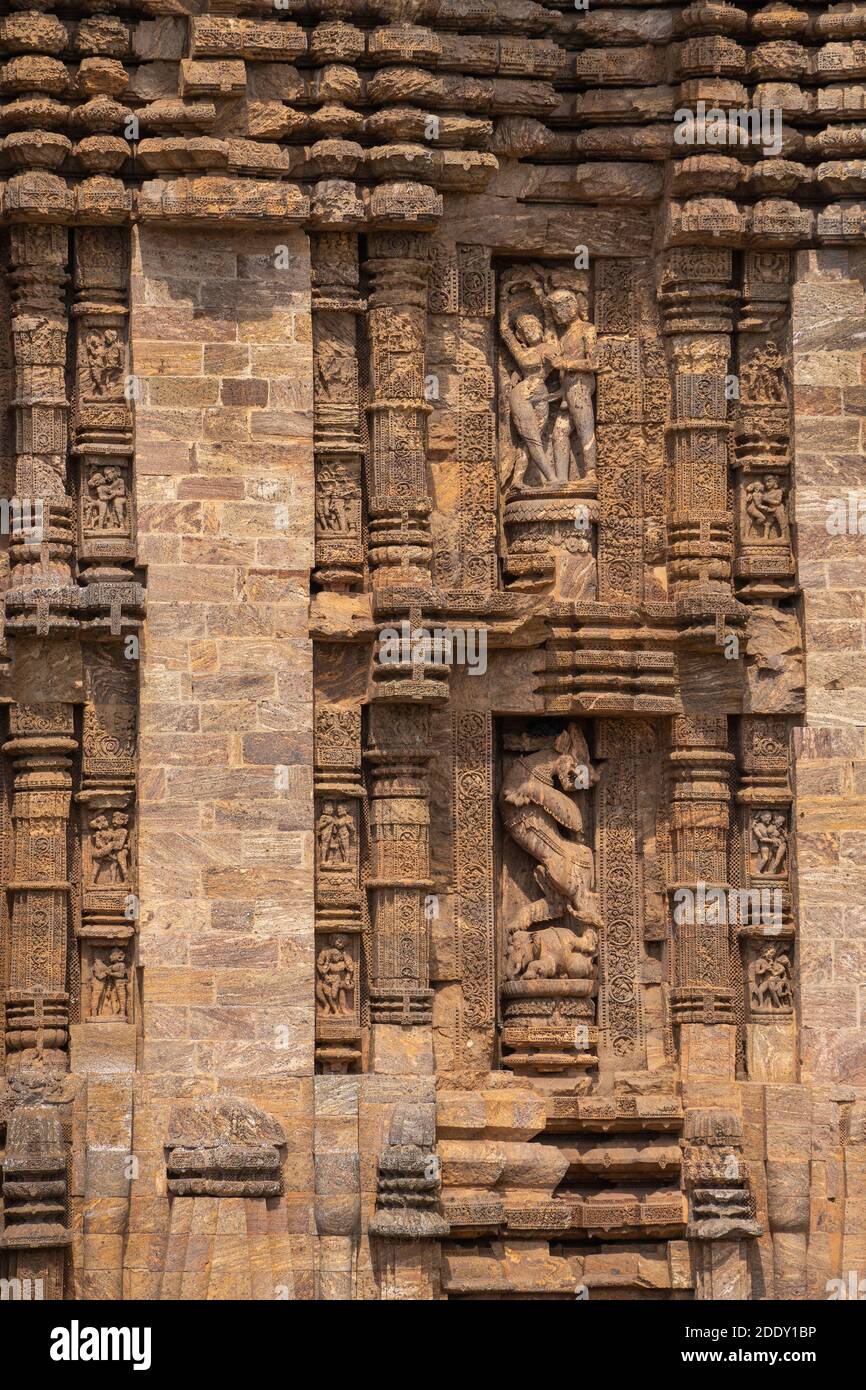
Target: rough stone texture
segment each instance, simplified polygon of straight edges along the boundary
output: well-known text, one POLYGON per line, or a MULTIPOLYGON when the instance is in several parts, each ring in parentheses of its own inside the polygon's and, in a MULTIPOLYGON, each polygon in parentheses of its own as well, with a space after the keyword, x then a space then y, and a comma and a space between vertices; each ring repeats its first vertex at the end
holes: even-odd
POLYGON ((0 800, 0 1170, 0 1278, 38 1282, 42 1297, 98 1300, 821 1299, 866 1263, 866 881, 866 504, 862 489, 866 399, 862 6, 753 4, 550 5, 488 0, 316 0, 281 11, 260 4, 116 7, 16 10, 0 19, 0 442, 2 789, 0 800))
MULTIPOLYGON (((268 1210, 268 1226, 278 1239, 265 1274, 297 1297, 310 1296, 311 1258, 305 1245, 312 1214, 312 659, 306 624, 312 502, 311 362, 308 247, 300 233, 286 235, 286 269, 275 270, 273 236, 246 233, 198 235, 143 229, 135 242, 132 285, 132 370, 144 383, 137 419, 140 546, 148 571, 149 611, 141 691, 140 955, 146 1028, 137 1082, 134 1152, 145 1151, 154 1167, 131 1186, 131 1230, 165 1187, 158 1146, 171 1097, 230 1092, 279 1117, 290 1140, 280 1210, 268 1210)), ((130 1297, 162 1287, 144 1225, 126 1269, 130 1297)), ((208 1297, 230 1296, 218 1283, 208 1285, 208 1297)))
POLYGON ((797 434, 797 518, 805 638, 809 664, 805 726, 795 732, 795 775, 798 834, 798 872, 801 928, 802 1060, 804 1079, 864 1085, 866 1073, 862 1010, 866 999, 866 956, 862 947, 866 895, 861 852, 866 832, 866 681, 864 551, 866 536, 858 530, 858 508, 864 463, 863 421, 858 407, 866 357, 859 347, 866 310, 866 264, 860 251, 831 250, 800 253, 793 305, 795 407, 802 415, 797 434), (845 534, 827 534, 841 511, 845 513, 845 534))

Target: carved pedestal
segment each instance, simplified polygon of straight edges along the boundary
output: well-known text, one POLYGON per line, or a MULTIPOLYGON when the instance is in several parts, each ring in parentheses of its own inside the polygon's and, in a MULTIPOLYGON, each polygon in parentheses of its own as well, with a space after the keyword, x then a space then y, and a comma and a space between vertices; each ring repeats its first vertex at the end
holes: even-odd
POLYGON ((502 1041, 505 1052, 502 1064, 514 1072, 586 1074, 597 1067, 597 1030, 595 1026, 595 997, 598 983, 593 979, 581 980, 558 979, 542 980, 515 979, 504 983, 501 990, 503 1016, 502 1041))
POLYGON ((19 1299, 63 1299, 66 1249, 72 1241, 67 1225, 67 1160, 59 1113, 54 1106, 18 1106, 9 1117, 2 1167, 3 1187, 3 1226, 0 1232, 0 1267, 4 1278, 20 1281, 19 1299))
POLYGON ((599 512, 594 493, 578 482, 553 489, 548 487, 511 493, 504 509, 504 517, 508 548, 505 572, 511 589, 530 592, 552 588, 555 596, 580 601, 593 601, 597 596, 596 530, 599 512))

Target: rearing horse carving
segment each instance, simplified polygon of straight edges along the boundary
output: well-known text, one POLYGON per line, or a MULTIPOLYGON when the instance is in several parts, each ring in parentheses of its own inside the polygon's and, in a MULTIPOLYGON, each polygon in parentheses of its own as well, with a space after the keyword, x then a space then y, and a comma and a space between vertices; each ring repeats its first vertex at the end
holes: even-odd
POLYGON ((537 862, 535 879, 544 896, 529 906, 510 927, 506 967, 511 978, 587 978, 594 975, 593 959, 597 949, 596 929, 600 924, 592 851, 585 842, 584 815, 575 796, 585 796, 598 775, 591 766, 585 738, 576 725, 571 724, 557 736, 525 734, 509 744, 515 755, 507 768, 500 794, 500 805, 506 833, 537 862), (559 920, 562 926, 541 925, 559 920))

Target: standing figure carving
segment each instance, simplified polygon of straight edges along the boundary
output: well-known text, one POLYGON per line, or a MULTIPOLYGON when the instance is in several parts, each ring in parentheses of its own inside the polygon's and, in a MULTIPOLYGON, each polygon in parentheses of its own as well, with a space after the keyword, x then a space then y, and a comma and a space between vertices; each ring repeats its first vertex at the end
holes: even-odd
POLYGON ((562 273, 532 266, 514 269, 503 276, 499 320, 500 339, 510 358, 502 385, 513 435, 512 449, 505 449, 506 484, 511 492, 521 489, 528 474, 529 486, 559 489, 576 478, 592 478, 596 468, 595 416, 593 398, 599 365, 595 329, 589 321, 587 293, 582 284, 562 283, 562 273))

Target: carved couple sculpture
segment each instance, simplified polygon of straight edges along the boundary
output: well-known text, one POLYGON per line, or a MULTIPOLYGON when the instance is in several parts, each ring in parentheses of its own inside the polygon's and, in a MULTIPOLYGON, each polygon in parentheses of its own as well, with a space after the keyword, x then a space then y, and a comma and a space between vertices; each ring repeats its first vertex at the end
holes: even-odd
POLYGON ((790 956, 780 945, 772 943, 763 948, 753 963, 751 987, 752 1007, 756 1012, 790 1009, 793 1005, 790 956))
POLYGON ((600 920, 592 851, 588 845, 585 813, 578 798, 588 798, 589 789, 599 778, 590 763, 586 740, 576 725, 570 724, 561 732, 528 732, 507 740, 506 745, 514 755, 506 769, 499 798, 506 834, 537 862, 534 877, 544 896, 527 907, 513 922, 507 923, 506 973, 509 979, 594 979, 600 920))
POLYGON ((532 486, 558 489, 574 478, 591 479, 596 471, 595 418, 593 400, 596 373, 599 367, 595 329, 589 321, 587 292, 581 287, 559 283, 553 274, 531 267, 509 272, 503 279, 499 324, 500 336, 514 366, 506 375, 505 392, 516 447, 508 464, 510 491, 522 489, 527 474, 532 486))

